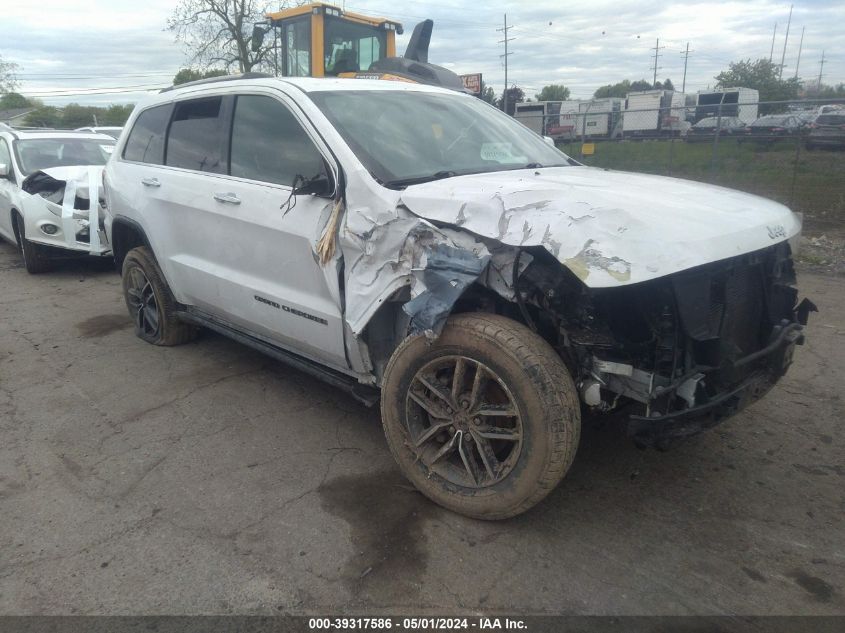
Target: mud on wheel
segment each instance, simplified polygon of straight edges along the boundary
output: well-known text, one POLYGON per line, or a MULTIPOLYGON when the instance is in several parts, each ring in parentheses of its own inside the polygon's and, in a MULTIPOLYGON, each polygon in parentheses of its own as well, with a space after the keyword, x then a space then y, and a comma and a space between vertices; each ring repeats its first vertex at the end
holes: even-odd
POLYGON ((165 346, 177 345, 195 339, 197 331, 195 327, 180 321, 176 315, 176 302, 151 252, 145 247, 139 247, 130 251, 125 257, 122 269, 122 282, 125 301, 135 326, 136 336, 150 343, 165 346))
POLYGON ((580 410, 574 385, 562 362, 548 343, 520 323, 495 315, 477 313, 452 316, 438 339, 432 344, 422 337, 409 338, 399 346, 388 364, 382 388, 382 419, 390 448, 405 475, 428 497, 453 511, 477 518, 502 519, 524 512, 545 497, 561 480, 572 463, 580 434, 580 410))

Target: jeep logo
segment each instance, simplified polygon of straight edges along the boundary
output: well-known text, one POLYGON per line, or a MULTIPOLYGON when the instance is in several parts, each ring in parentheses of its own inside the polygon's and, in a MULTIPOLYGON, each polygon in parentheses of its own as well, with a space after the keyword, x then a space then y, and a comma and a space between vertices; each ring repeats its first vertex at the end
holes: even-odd
POLYGON ((781 237, 786 238, 786 233, 785 228, 781 225, 774 225, 772 226, 767 226, 768 234, 771 239, 781 237))

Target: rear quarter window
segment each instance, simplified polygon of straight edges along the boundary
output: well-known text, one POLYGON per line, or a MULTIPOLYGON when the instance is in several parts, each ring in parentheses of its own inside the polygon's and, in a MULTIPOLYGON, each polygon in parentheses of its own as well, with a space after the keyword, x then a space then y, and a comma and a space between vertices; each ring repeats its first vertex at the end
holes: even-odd
POLYGON ((159 165, 164 164, 164 152, 166 131, 173 107, 172 103, 147 109, 141 113, 135 122, 128 138, 122 157, 127 160, 159 165))
POLYGON ((228 123, 224 105, 230 101, 219 96, 189 100, 176 103, 167 138, 165 165, 209 173, 223 173, 227 172, 228 138, 228 123))

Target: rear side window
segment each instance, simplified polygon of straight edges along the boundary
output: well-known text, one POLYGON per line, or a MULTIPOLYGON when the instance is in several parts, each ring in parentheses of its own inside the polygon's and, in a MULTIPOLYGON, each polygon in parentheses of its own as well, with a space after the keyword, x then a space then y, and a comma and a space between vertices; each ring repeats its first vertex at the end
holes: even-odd
POLYGON ((845 124, 845 114, 841 115, 835 114, 829 114, 825 115, 821 115, 816 119, 816 123, 820 125, 841 125, 845 124))
POLYGON ((228 137, 228 128, 224 111, 224 102, 222 97, 212 97, 179 102, 175 106, 167 141, 165 164, 169 166, 214 173, 226 173, 226 148, 228 137))
POLYGON ((123 153, 123 158, 127 160, 160 165, 164 162, 165 135, 171 112, 173 107, 172 103, 148 109, 141 113, 133 126, 123 153))
POLYGON ((246 95, 237 97, 233 122, 231 146, 231 175, 265 182, 292 186, 294 178, 298 175, 309 178, 325 172, 322 157, 300 124, 287 107, 271 97, 246 95))

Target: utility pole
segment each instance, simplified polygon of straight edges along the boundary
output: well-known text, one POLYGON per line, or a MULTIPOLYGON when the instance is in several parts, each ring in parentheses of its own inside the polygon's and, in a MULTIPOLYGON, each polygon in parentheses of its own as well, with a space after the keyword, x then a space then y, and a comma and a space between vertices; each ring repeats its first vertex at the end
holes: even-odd
POLYGON ((802 31, 800 40, 799 44, 799 48, 798 55, 796 63, 795 76, 794 74, 795 79, 798 79, 798 74, 803 44, 803 39, 805 28, 806 27, 802 27, 802 31))
POLYGON ((508 82, 508 58, 511 53, 508 52, 508 42, 514 40, 515 38, 508 38, 508 31, 514 26, 508 26, 507 19, 507 14, 504 14, 504 27, 496 30, 502 32, 503 32, 503 40, 499 41, 500 45, 503 42, 505 51, 504 55, 499 56, 504 58, 505 82, 505 88, 503 94, 503 111, 507 114, 508 91, 509 87, 508 82))
POLYGON ((658 59, 661 55, 658 51, 664 48, 659 45, 659 37, 656 41, 656 46, 651 50, 655 50, 654 57, 654 72, 652 88, 656 86, 657 81, 656 77, 657 77, 658 64, 658 59))
POLYGON ((770 60, 769 58, 770 64, 773 60, 773 52, 775 41, 776 34, 777 30, 777 23, 775 23, 773 34, 772 42, 770 52, 770 60))
POLYGON ((793 7, 793 5, 790 5, 790 10, 784 44, 780 68, 779 78, 782 78, 782 75, 784 67, 785 57, 785 53, 788 41, 789 33, 791 22, 791 18, 793 7))
POLYGON ((682 87, 681 93, 685 93, 685 83, 687 71, 688 58, 690 53, 695 51, 690 51, 689 46, 687 42, 685 51, 681 53, 684 58, 684 66, 682 87))
POLYGON ((822 55, 822 57, 820 63, 820 69, 818 77, 818 90, 822 89, 821 88, 821 84, 823 75, 823 69, 825 62, 825 53, 823 50, 822 55))

